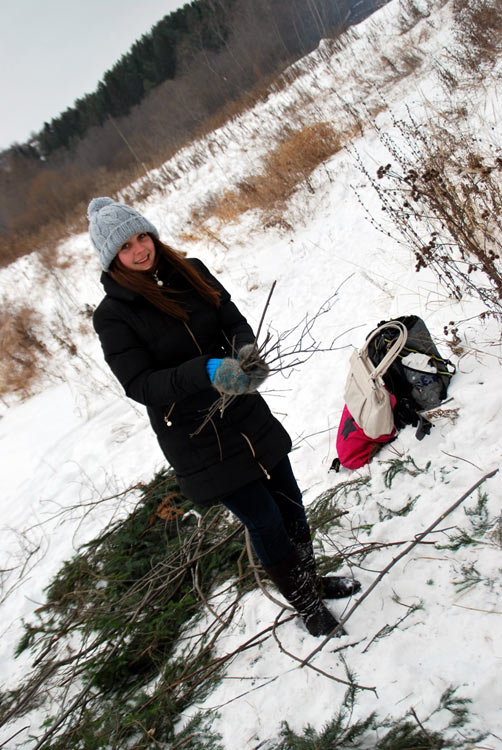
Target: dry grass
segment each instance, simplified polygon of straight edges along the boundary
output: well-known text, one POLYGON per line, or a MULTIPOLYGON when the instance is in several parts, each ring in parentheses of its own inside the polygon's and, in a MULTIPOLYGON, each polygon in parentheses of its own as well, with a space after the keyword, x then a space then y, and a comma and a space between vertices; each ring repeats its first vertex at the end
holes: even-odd
POLYGON ((209 199, 203 208, 193 212, 192 220, 197 223, 213 216, 226 223, 238 220, 239 216, 249 210, 258 209, 266 212, 268 220, 276 215, 278 207, 282 207, 300 183, 305 183, 309 192, 315 192, 309 177, 316 168, 341 149, 345 140, 343 135, 336 132, 327 122, 318 122, 289 132, 265 158, 262 171, 241 181, 234 190, 226 190, 221 197, 209 199))
POLYGON ((458 29, 457 34, 459 45, 458 51, 456 56, 462 67, 474 76, 483 79, 486 65, 492 66, 502 52, 502 16, 500 4, 500 0, 455 0, 454 7, 454 17, 458 29))
POLYGON ((25 303, 14 304, 4 300, 0 306, 0 347, 2 354, 0 362, 0 399, 7 405, 13 395, 15 401, 26 399, 38 392, 46 384, 60 381, 64 377, 61 367, 61 358, 54 359, 55 355, 63 353, 65 361, 71 360, 72 371, 85 375, 87 382, 91 378, 88 359, 75 342, 75 337, 88 335, 90 330, 89 317, 92 313, 92 308, 86 307, 77 311, 78 319, 73 318, 68 323, 68 309, 54 310, 49 320, 42 316, 33 305, 25 303))
POLYGON ((0 343, 2 354, 0 362, 0 399, 12 393, 22 398, 26 398, 33 394, 35 385, 39 379, 43 368, 43 360, 49 356, 48 350, 40 335, 36 331, 39 322, 39 316, 36 310, 28 304, 21 304, 15 308, 11 305, 3 307, 0 311, 0 343))

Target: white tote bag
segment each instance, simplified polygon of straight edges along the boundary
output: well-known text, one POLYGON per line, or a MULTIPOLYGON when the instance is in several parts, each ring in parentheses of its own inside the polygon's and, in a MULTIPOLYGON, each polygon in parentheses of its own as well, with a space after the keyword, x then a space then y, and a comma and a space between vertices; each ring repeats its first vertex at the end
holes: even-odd
POLYGON ((385 387, 382 375, 399 354, 407 340, 407 330, 405 325, 398 321, 390 321, 374 330, 360 351, 354 351, 350 359, 349 370, 344 393, 345 402, 350 413, 356 423, 369 438, 377 438, 391 433, 395 427, 389 393, 385 387), (396 328, 399 332, 399 336, 378 366, 374 366, 368 354, 368 347, 373 338, 385 328, 396 328))

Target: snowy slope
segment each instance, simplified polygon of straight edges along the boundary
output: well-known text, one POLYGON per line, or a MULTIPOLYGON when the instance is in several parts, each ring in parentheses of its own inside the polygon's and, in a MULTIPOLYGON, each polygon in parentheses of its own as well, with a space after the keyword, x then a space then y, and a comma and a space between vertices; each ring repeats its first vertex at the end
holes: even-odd
MULTIPOLYGON (((355 110, 364 126, 345 148, 312 175, 313 193, 301 186, 290 201, 284 217, 290 228, 263 228, 258 211, 245 214, 238 223, 222 226, 210 219, 207 227, 219 236, 183 245, 215 272, 255 327, 274 279, 278 282, 266 317, 273 336, 314 315, 338 288, 330 310, 317 320, 313 333, 323 348, 286 378, 274 374, 262 391, 293 437, 292 463, 308 504, 328 488, 354 477, 352 472, 330 473, 349 354, 379 320, 413 312, 424 318, 443 353, 459 365, 450 390, 452 417, 437 417, 432 435, 418 443, 410 427, 368 467, 355 474, 369 478, 360 495, 346 493, 344 526, 322 541, 327 552, 352 545, 412 540, 483 475, 499 467, 502 451, 501 336, 495 321, 476 318, 484 307, 476 300, 453 301, 429 270, 416 273, 412 251, 376 230, 367 215, 382 218, 378 196, 357 163, 359 158, 371 174, 390 158, 378 132, 401 138, 392 120, 408 114, 425 121, 446 106, 436 67, 453 43, 449 3, 419 3, 431 12, 404 34, 400 6, 395 0, 349 34, 344 50, 329 41, 296 65, 297 79, 248 113, 180 153, 167 167, 178 176, 165 187, 160 170, 149 177, 159 185, 139 208, 158 226, 162 238, 180 247, 179 235, 190 230, 189 211, 255 171, 293 111, 301 121, 326 120, 345 128, 355 110), (444 338, 443 327, 450 320, 469 320, 461 329, 463 354, 454 358, 444 338), (386 482, 387 461, 401 456, 409 470, 386 482), (404 48, 414 51, 414 69, 398 72, 404 48), (403 517, 396 513, 414 498, 413 510, 403 517), (393 65, 376 64, 383 52, 393 65)), ((61 350, 55 353, 57 365, 39 394, 6 410, 0 424, 2 479, 1 623, 0 670, 5 687, 13 687, 29 666, 28 654, 12 659, 22 624, 43 600, 43 587, 80 544, 95 535, 114 515, 128 512, 116 494, 140 480, 148 480, 164 462, 142 409, 127 401, 108 372, 82 310, 100 299, 98 266, 85 235, 75 235, 62 250, 75 260, 69 271, 57 273, 40 289, 34 258, 24 258, 0 274, 4 295, 35 294, 47 326, 62 312, 81 353, 72 359, 61 350), (85 504, 108 497, 94 508, 85 504)), ((472 701, 472 728, 492 732, 482 746, 502 749, 502 700, 499 689, 502 597, 499 478, 485 483, 493 531, 478 544, 453 550, 444 548, 455 526, 469 528, 470 519, 460 507, 428 540, 438 544, 418 547, 393 569, 351 618, 347 628, 352 646, 341 653, 360 684, 377 689, 359 693, 355 719, 376 711, 382 716, 401 716, 412 706, 420 718, 429 714, 448 685, 472 701), (398 622, 411 606, 415 609, 389 636, 374 638, 384 627, 398 622), (465 588, 459 584, 472 565, 479 574, 479 583, 465 588)), ((346 687, 292 661, 271 638, 264 648, 243 652, 232 663, 226 678, 198 709, 214 712, 213 728, 223 736, 224 746, 253 748, 277 737, 282 719, 298 732, 309 723, 319 728, 334 716, 346 687)), ((252 592, 219 648, 223 654, 273 622, 279 610, 259 592, 252 592)), ((484 89, 470 90, 471 127, 500 141, 501 103, 489 79, 484 89)), ((294 620, 280 628, 285 649, 306 658, 319 644, 294 620)), ((392 547, 373 551, 354 572, 366 589, 395 554, 392 547)), ((29 734, 36 734, 43 712, 36 711, 0 730, 0 743, 28 724, 10 746, 30 748, 29 734)), ((345 680, 343 659, 330 644, 312 659, 316 668, 345 680)), ((347 602, 329 605, 340 616, 347 602)), ((440 728, 446 717, 439 713, 432 728, 440 728)), ((467 502, 468 509, 477 506, 476 493, 467 502)))

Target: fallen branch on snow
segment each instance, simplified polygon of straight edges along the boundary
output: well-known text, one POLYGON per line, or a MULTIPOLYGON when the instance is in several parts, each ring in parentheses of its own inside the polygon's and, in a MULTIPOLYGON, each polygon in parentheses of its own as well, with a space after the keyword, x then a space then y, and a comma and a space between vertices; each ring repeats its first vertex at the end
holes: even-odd
POLYGON ((331 632, 301 663, 302 666, 307 666, 313 657, 323 649, 324 647, 349 619, 353 613, 377 586, 384 577, 396 563, 404 557, 415 547, 435 528, 440 524, 442 520, 451 513, 465 501, 472 493, 476 489, 488 479, 494 477, 498 472, 498 468, 482 477, 473 485, 457 500, 434 521, 427 529, 416 536, 415 540, 411 543, 384 568, 371 585, 349 610, 345 616, 341 618, 337 625, 331 632))

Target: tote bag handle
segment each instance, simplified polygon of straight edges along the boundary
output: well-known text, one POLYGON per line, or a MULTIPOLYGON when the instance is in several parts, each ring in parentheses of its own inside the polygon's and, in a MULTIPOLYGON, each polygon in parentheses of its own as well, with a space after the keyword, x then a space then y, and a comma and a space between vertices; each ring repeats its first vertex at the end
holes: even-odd
POLYGON ((368 338, 360 351, 360 356, 368 361, 369 357, 367 351, 370 343, 381 331, 387 328, 396 328, 399 332, 398 337, 380 363, 375 367, 370 375, 371 379, 375 381, 381 374, 385 372, 392 362, 396 359, 406 342, 407 338, 407 329, 405 325, 399 321, 390 321, 376 328, 368 338))

